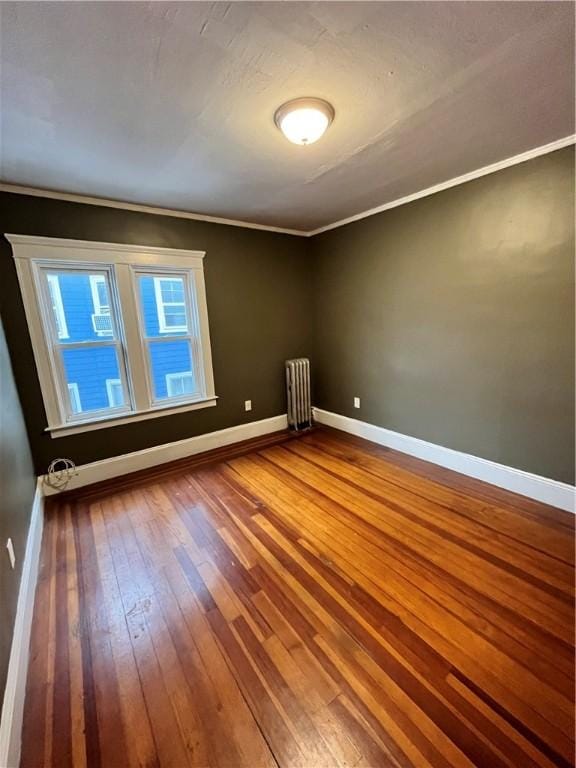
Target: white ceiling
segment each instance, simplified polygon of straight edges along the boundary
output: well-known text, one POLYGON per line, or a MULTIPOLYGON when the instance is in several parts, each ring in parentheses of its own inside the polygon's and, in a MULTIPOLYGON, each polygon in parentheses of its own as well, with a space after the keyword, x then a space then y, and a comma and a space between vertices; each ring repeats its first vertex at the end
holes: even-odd
POLYGON ((574 133, 574 4, 570 2, 439 2, 204 3, 200 2, 2 2, 1 178, 5 182, 183 210, 302 230, 317 228, 574 133), (329 100, 336 109, 335 122, 322 140, 309 148, 290 145, 275 127, 272 113, 285 100, 310 94, 329 100))

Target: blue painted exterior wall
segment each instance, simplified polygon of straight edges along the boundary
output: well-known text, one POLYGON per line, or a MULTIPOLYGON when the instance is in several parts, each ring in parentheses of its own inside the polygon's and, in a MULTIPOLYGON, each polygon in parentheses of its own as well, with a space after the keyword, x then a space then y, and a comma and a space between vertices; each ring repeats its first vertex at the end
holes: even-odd
MULTIPOLYGON (((109 393, 105 382, 121 379, 115 348, 111 346, 83 349, 67 349, 62 352, 67 383, 76 385, 82 412, 110 408, 109 393)), ((66 322, 67 336, 60 339, 63 343, 89 341, 112 342, 113 336, 98 335, 93 327, 93 314, 99 312, 94 300, 89 276, 77 273, 57 273, 58 285, 66 322)), ((169 397, 166 374, 190 373, 192 369, 188 340, 149 344, 154 392, 156 400, 169 397)), ((139 288, 147 338, 161 338, 167 334, 161 333, 153 278, 148 276, 140 279, 139 288)), ((188 377, 185 392, 193 391, 194 382, 188 377)), ((107 293, 103 287, 102 298, 107 302, 107 293)))

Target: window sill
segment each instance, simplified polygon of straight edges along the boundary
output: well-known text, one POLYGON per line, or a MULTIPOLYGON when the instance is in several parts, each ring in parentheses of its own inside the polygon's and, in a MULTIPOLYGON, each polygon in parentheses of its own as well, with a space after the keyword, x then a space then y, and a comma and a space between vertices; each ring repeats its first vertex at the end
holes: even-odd
POLYGON ((157 406, 146 411, 119 414, 113 417, 107 416, 103 418, 81 421, 48 427, 44 430, 50 433, 51 437, 55 438, 122 425, 154 418, 182 413, 187 411, 216 406, 218 397, 214 396, 185 403, 157 406))

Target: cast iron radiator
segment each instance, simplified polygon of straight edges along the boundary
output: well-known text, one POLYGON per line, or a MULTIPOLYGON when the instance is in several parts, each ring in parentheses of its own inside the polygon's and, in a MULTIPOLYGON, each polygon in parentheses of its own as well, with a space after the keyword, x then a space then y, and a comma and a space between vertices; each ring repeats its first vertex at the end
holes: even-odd
POLYGON ((305 429, 311 427, 312 423, 310 380, 310 364, 308 358, 300 358, 285 361, 286 373, 288 411, 288 423, 290 428, 297 430, 305 429))

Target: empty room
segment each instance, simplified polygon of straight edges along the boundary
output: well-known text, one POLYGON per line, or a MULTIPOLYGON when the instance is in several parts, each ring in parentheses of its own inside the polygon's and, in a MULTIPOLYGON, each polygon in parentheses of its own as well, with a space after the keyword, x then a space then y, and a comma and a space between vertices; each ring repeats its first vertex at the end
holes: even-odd
POLYGON ((566 1, 242 2, 45 2, 0 1, 0 768, 574 768, 575 328, 575 3, 566 1))

